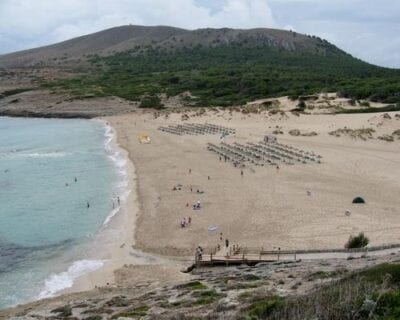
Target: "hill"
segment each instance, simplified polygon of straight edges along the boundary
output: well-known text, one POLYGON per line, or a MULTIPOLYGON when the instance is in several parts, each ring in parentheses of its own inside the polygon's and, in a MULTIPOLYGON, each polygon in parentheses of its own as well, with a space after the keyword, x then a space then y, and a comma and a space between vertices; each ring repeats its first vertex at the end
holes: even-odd
POLYGON ((0 67, 31 67, 43 65, 63 65, 70 61, 75 61, 79 59, 83 59, 88 55, 97 54, 103 56, 134 49, 142 49, 150 47, 154 47, 171 50, 201 46, 217 47, 222 45, 252 42, 258 45, 262 45, 289 50, 307 49, 311 51, 318 51, 319 42, 306 36, 282 30, 268 29, 237 30, 233 29, 201 29, 192 31, 171 27, 162 26, 150 27, 129 25, 112 28, 92 34, 79 37, 56 44, 0 56, 0 67))
POLYGON ((289 31, 270 29, 237 30, 233 29, 201 29, 192 31, 169 27, 121 26, 49 46, 6 55, 0 57, 0 67, 20 67, 41 68, 45 67, 72 68, 73 74, 80 75, 57 81, 44 81, 40 84, 52 90, 66 91, 76 96, 118 96, 125 99, 140 102, 142 107, 163 107, 159 97, 175 96, 185 93, 183 100, 189 106, 218 106, 241 105, 256 99, 288 95, 296 97, 323 91, 328 92, 339 92, 340 96, 355 99, 369 99, 376 102, 393 103, 400 102, 400 71, 371 65, 351 56, 327 41, 314 36, 309 36, 289 31))

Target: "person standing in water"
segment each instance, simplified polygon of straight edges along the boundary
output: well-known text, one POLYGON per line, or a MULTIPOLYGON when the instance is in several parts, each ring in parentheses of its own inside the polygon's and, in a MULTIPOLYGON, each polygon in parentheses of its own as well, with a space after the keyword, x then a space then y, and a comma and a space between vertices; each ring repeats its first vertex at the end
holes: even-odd
POLYGON ((120 206, 120 197, 118 196, 117 198, 118 206, 120 206))
POLYGON ((75 175, 74 180, 75 184, 77 181, 77 177, 75 175))
POLYGON ((87 209, 91 208, 90 207, 90 205, 88 201, 87 202, 87 209))

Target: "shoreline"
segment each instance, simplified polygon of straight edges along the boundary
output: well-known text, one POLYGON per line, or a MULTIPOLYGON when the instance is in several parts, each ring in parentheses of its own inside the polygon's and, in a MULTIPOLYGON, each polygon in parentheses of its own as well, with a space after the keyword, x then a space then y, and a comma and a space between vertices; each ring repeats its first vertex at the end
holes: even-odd
MULTIPOLYGON (((103 222, 103 224, 90 245, 89 260, 93 254, 94 260, 103 262, 102 266, 96 270, 90 271, 74 279, 71 287, 62 290, 55 293, 56 297, 64 294, 85 291, 93 289, 99 286, 114 285, 114 271, 122 267, 126 264, 132 263, 132 258, 130 255, 130 249, 134 242, 135 223, 139 208, 137 203, 136 178, 134 165, 127 155, 127 151, 120 146, 118 139, 118 132, 105 118, 97 118, 93 121, 100 121, 105 127, 105 137, 108 138, 106 130, 110 129, 110 140, 108 145, 114 154, 119 154, 124 161, 124 164, 119 166, 114 158, 116 170, 126 170, 126 178, 121 183, 126 184, 123 188, 123 195, 121 195, 121 204, 119 208, 113 209, 103 222)), ((115 155, 108 155, 112 158, 115 155)))
POLYGON ((102 122, 111 129, 112 137, 110 144, 112 149, 120 154, 124 160, 124 166, 126 170, 126 185, 124 191, 127 197, 121 196, 121 205, 119 209, 107 216, 101 229, 91 243, 89 258, 93 256, 96 261, 102 260, 104 264, 96 270, 90 271, 74 279, 72 286, 57 292, 55 296, 92 290, 99 287, 113 287, 123 285, 127 283, 144 283, 148 284, 154 282, 177 282, 181 279, 188 279, 187 275, 179 274, 182 264, 178 257, 167 256, 148 253, 136 247, 135 235, 137 226, 137 220, 140 214, 140 208, 136 169, 128 150, 124 148, 120 140, 120 133, 115 125, 107 118, 98 118, 94 120, 102 122), (101 257, 98 255, 102 251, 101 257))

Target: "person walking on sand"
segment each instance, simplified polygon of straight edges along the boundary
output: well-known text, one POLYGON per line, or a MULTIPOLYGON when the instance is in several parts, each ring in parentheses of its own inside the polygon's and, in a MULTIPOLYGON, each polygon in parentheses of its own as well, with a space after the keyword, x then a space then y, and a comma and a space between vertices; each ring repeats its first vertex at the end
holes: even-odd
POLYGON ((191 216, 189 216, 188 219, 188 224, 190 225, 192 221, 191 216))
POLYGON ((190 175, 192 171, 190 167, 189 169, 189 173, 190 175))
POLYGON ((241 175, 243 178, 243 174, 244 174, 242 169, 241 171, 241 175))
POLYGON ((229 240, 227 239, 225 239, 226 254, 227 257, 229 257, 229 240))

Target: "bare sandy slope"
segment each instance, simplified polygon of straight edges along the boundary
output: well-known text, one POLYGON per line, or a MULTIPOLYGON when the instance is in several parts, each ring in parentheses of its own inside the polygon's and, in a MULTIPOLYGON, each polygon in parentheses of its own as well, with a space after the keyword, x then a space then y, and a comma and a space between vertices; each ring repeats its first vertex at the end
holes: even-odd
POLYGON ((243 178, 239 170, 228 163, 220 162, 217 156, 206 149, 207 142, 219 143, 220 136, 178 136, 157 131, 158 126, 181 123, 181 114, 175 114, 155 118, 152 114, 121 116, 108 118, 118 131, 119 141, 128 151, 137 171, 139 199, 141 210, 135 233, 137 246, 143 250, 163 254, 192 253, 196 246, 212 247, 220 243, 219 231, 232 242, 243 246, 286 249, 342 247, 350 235, 364 230, 372 245, 400 242, 400 169, 400 140, 388 142, 377 139, 383 133, 391 133, 400 127, 400 120, 392 113, 392 119, 384 119, 381 114, 329 115, 295 116, 290 114, 270 116, 266 114, 246 115, 235 113, 209 111, 204 115, 190 118, 188 122, 219 124, 237 129, 236 136, 227 137, 226 142, 256 142, 280 125, 284 134, 279 136, 279 141, 307 150, 311 150, 323 156, 322 164, 295 165, 291 166, 281 165, 279 171, 274 166, 245 168, 243 178), (328 132, 345 127, 355 129, 371 127, 376 130, 372 139, 363 140, 346 136, 332 137, 328 132), (319 136, 307 137, 295 137, 288 134, 290 129, 299 129, 304 132, 315 131, 319 136), (180 219, 191 215, 193 223, 190 227, 182 229, 179 225, 180 219), (143 133, 148 134, 152 140, 151 144, 140 144, 137 136, 143 133), (356 196, 362 196, 367 201, 366 205, 354 205, 351 200, 356 196), (190 206, 198 200, 202 202, 203 210, 193 211, 190 206), (218 231, 210 234, 207 229, 209 225, 218 225, 218 231), (182 191, 172 191, 173 185, 183 184, 182 191), (204 190, 205 194, 195 194, 197 189, 204 190), (351 216, 345 216, 345 210, 351 210, 351 216), (311 190, 311 196, 306 195, 311 190))

